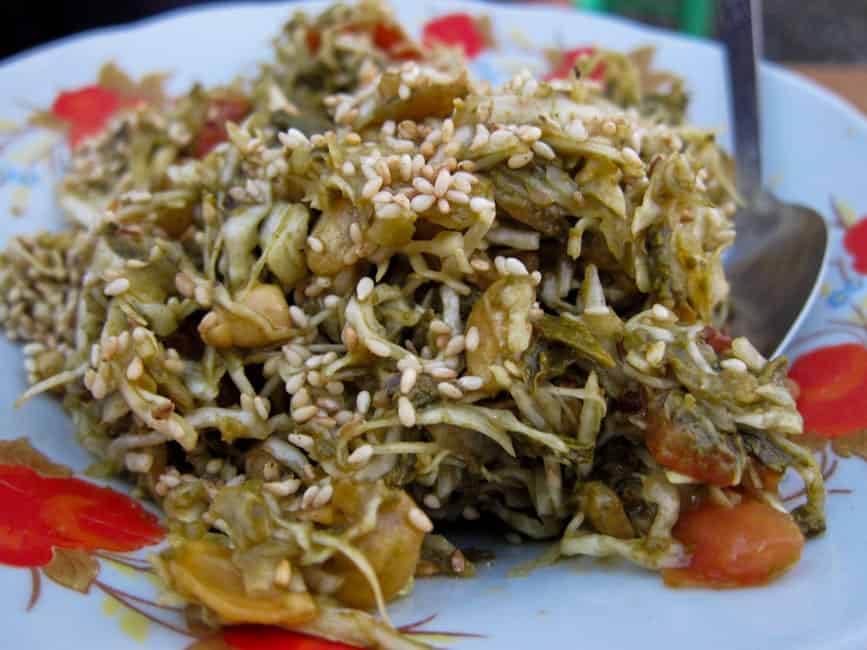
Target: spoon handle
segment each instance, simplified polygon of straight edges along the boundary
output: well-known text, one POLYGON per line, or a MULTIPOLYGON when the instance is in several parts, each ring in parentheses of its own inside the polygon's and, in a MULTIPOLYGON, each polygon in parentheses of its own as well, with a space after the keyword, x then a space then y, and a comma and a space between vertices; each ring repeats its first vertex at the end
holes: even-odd
POLYGON ((761 157, 758 92, 757 81, 757 64, 761 51, 762 17, 760 0, 720 0, 721 38, 727 50, 727 61, 732 102, 737 170, 737 189, 748 202, 760 192, 762 184, 760 161, 761 157))

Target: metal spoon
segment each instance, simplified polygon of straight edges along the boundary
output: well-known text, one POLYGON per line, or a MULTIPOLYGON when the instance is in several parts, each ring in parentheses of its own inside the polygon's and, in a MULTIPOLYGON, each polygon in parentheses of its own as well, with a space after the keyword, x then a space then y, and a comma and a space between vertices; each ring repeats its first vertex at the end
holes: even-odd
POLYGON ((779 354, 791 340, 816 298, 828 258, 829 238, 825 220, 815 211, 804 206, 782 203, 762 187, 760 160, 760 138, 757 87, 757 64, 761 51, 761 9, 759 0, 720 0, 721 36, 726 47, 733 107, 738 189, 747 203, 735 214, 736 240, 725 261, 726 272, 731 286, 732 312, 731 328, 734 334, 747 336, 760 352, 768 356, 779 354))

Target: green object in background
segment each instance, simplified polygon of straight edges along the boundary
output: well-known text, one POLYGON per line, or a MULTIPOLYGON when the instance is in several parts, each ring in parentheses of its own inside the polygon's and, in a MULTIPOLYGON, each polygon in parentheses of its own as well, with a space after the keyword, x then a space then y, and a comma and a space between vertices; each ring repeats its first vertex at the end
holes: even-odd
POLYGON ((715 0, 573 0, 576 6, 588 10, 621 14, 636 17, 641 17, 675 26, 681 31, 698 36, 712 36, 714 31, 715 0))

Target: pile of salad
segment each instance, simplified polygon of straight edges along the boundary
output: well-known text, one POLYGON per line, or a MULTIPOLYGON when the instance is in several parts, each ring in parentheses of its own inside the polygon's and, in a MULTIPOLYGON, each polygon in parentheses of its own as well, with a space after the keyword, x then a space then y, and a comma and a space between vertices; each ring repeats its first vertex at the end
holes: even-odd
POLYGON ((661 573, 669 584, 720 587, 762 584, 796 563, 806 537, 824 531, 824 486, 815 458, 795 442, 802 429, 782 358, 766 360, 748 340, 725 335, 729 292, 721 258, 734 239, 732 165, 711 132, 682 123, 687 98, 678 80, 648 74, 633 55, 589 49, 565 78, 541 81, 524 72, 497 88, 475 80, 453 49, 415 44, 380 1, 366 0, 286 22, 258 76, 126 109, 104 132, 77 145, 58 197, 70 223, 64 231, 12 238, 0 259, 0 319, 9 338, 25 343, 28 397, 47 392, 60 397, 100 474, 124 476, 164 509, 171 541, 155 561, 170 598, 206 625, 274 624, 353 644, 389 648, 427 647, 392 627, 385 603, 411 591, 416 577, 473 575, 473 563, 437 529, 457 523, 496 535, 550 541, 545 562, 564 556, 616 556, 661 573), (778 489, 787 469, 804 479, 806 502, 788 513, 778 489))

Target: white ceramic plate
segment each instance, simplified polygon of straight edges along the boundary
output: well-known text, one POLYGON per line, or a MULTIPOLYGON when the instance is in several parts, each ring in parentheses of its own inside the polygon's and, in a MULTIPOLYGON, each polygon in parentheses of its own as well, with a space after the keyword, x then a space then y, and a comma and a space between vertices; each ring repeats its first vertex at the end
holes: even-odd
MULTIPOLYGON (((802 562, 787 576, 765 588, 738 591, 676 591, 665 588, 658 576, 622 565, 574 559, 523 578, 507 578, 509 568, 539 551, 535 548, 509 546, 493 540, 498 559, 474 580, 419 580, 413 594, 391 607, 394 620, 402 624, 436 614, 429 628, 483 634, 479 639, 439 639, 442 643, 472 650, 574 647, 586 650, 637 647, 672 650, 835 649, 867 648, 867 600, 860 597, 867 579, 863 550, 867 532, 867 467, 855 457, 841 463, 829 486, 853 490, 852 494, 830 495, 828 506, 829 532, 807 545, 802 562)), ((290 12, 288 5, 247 3, 174 13, 133 25, 74 37, 19 56, 0 65, 0 118, 21 122, 35 109, 48 108, 60 90, 90 84, 102 62, 113 59, 134 77, 156 70, 171 71, 170 89, 181 90, 197 79, 212 84, 255 69, 256 62, 268 56, 269 39, 290 12)), ((544 72, 541 49, 599 43, 622 50, 649 43, 658 47, 658 65, 686 77, 693 96, 690 117, 695 124, 722 128, 722 143, 729 144, 727 98, 721 50, 713 44, 613 19, 564 10, 502 7, 477 3, 403 3, 397 13, 414 34, 432 16, 459 10, 491 16, 498 49, 487 51, 472 64, 479 75, 497 81, 525 65, 544 72)), ((761 74, 764 123, 763 163, 773 188, 782 198, 810 205, 832 218, 831 196, 866 210, 867 123, 854 109, 830 94, 778 68, 765 65, 761 74)), ((43 580, 41 597, 32 611, 25 613, 31 587, 31 571, 0 566, 0 609, 3 613, 3 647, 37 649, 185 648, 191 640, 145 620, 93 586, 87 597, 43 580)), ((847 212, 843 223, 835 219, 833 263, 820 299, 790 353, 804 356, 802 372, 825 372, 833 382, 851 374, 846 395, 867 397, 863 373, 856 367, 834 366, 827 355, 862 357, 865 325, 856 315, 864 296, 859 268, 867 273, 867 239, 847 212)), ((0 134, 0 238, 61 224, 52 193, 57 165, 33 153, 35 135, 0 134), (26 205, 24 216, 12 217, 9 205, 26 205)), ((79 471, 88 465, 88 456, 74 443, 71 425, 56 402, 39 398, 18 411, 11 404, 25 386, 19 350, 4 339, 0 342, 2 439, 26 435, 44 454, 79 471)), ((153 585, 139 573, 102 562, 100 583, 136 594, 153 595, 153 585)), ((839 440, 858 445, 867 422, 855 421, 839 440)), ((150 609, 169 621, 172 614, 150 609)))

